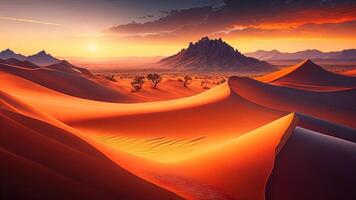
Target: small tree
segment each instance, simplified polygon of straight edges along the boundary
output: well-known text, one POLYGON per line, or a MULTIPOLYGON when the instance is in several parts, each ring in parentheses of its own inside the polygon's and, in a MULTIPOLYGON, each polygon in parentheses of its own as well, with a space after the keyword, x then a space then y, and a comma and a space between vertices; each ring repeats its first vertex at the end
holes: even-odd
POLYGON ((191 83, 192 79, 189 75, 186 75, 184 78, 184 87, 189 87, 187 86, 191 83))
POLYGON ((111 81, 116 82, 115 75, 107 75, 106 78, 111 81))
POLYGON ((209 86, 210 82, 206 80, 202 80, 204 81, 201 81, 201 85, 203 88, 204 89, 209 89, 208 84, 209 86))
POLYGON ((131 81, 132 91, 140 91, 138 90, 142 89, 142 85, 144 84, 145 80, 144 81, 145 77, 143 76, 135 76, 132 82, 131 81))
POLYGON ((226 82, 226 79, 225 78, 221 78, 223 79, 219 82, 222 84, 226 82))
POLYGON ((152 74, 148 74, 146 78, 152 82, 153 86, 153 88, 157 88, 158 83, 162 81, 162 76, 158 75, 160 74, 154 73, 152 74))

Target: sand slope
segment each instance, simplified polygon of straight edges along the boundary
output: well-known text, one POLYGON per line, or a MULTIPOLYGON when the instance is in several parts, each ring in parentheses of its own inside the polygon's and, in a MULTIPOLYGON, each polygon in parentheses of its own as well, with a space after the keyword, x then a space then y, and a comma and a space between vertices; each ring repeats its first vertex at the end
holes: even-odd
POLYGON ((105 101, 114 102, 130 102, 132 101, 130 97, 120 92, 120 91, 116 86, 112 85, 110 86, 103 84, 98 80, 91 78, 84 74, 77 72, 71 72, 60 70, 54 70, 54 66, 50 66, 51 68, 42 67, 42 68, 31 69, 27 68, 19 67, 12 65, 4 64, 0 64, 0 73, 11 74, 25 79, 42 86, 59 92, 65 94, 77 97, 88 99, 105 101))
POLYGON ((351 89, 356 87, 356 78, 333 73, 326 70, 311 61, 308 59, 298 64, 267 75, 262 77, 257 78, 257 80, 268 83, 272 83, 276 85, 280 85, 302 89, 314 91, 331 91, 336 90, 351 89))
MULTIPOLYGON (((144 103, 132 103, 138 100, 152 100, 149 95, 159 95, 160 90, 145 90, 141 93, 134 94, 106 80, 93 76, 90 72, 63 62, 51 66, 36 68, 15 66, 5 61, 0 66, 0 129, 5 131, 0 131, 1 179, 1 189, 2 199, 103 199, 215 199, 318 199, 332 198, 353 199, 354 194, 351 188, 354 184, 355 152, 356 133, 354 119, 356 115, 356 89, 347 89, 349 83, 328 73, 319 79, 303 77, 302 74, 317 74, 324 73, 314 66, 312 68, 300 66, 293 70, 280 74, 281 78, 269 84, 246 78, 232 77, 225 83, 194 96, 174 100, 144 103), (305 90, 293 88, 296 84, 281 87, 274 83, 286 77, 303 82, 305 90), (319 92, 309 90, 319 87, 324 89, 319 92)), ((159 89, 175 91, 164 97, 181 95, 176 80, 159 89)), ((307 60, 307 66, 313 65, 307 60)))
POLYGON ((350 200, 356 198, 356 193, 353 188, 356 182, 356 175, 354 171, 356 167, 356 144, 348 141, 325 135, 302 128, 296 128, 287 143, 277 156, 274 168, 267 185, 266 192, 266 199, 271 199, 275 200, 284 199, 345 199, 350 200))
POLYGON ((350 70, 342 73, 343 75, 355 77, 356 75, 356 69, 352 69, 354 70, 350 70))
POLYGON ((103 152, 115 162, 139 176, 170 190, 188 199, 264 199, 265 184, 272 169, 275 155, 282 147, 289 134, 293 129, 297 121, 294 114, 291 114, 243 135, 205 149, 195 156, 177 162, 161 163, 153 160, 122 153, 98 141, 91 141, 92 145, 96 146, 99 150, 103 152), (251 146, 260 147, 251 150, 251 146))
POLYGON ((160 198, 173 199, 181 199, 175 195, 134 176, 113 163, 102 154, 89 145, 72 134, 50 124, 19 114, 0 108, 1 118, 1 129, 7 131, 1 131, 1 140, 0 144, 1 160, 1 179, 6 181, 1 181, 2 194, 2 198, 7 199, 20 199, 30 197, 36 199, 75 199, 79 198, 92 199, 116 199, 120 198, 129 199, 156 199, 160 198))
POLYGON ((299 112, 329 121, 355 128, 356 126, 354 120, 356 116, 356 89, 330 92, 316 92, 297 89, 263 83, 249 78, 243 78, 233 77, 231 80, 231 87, 243 97, 255 103, 274 109, 292 112, 299 112))

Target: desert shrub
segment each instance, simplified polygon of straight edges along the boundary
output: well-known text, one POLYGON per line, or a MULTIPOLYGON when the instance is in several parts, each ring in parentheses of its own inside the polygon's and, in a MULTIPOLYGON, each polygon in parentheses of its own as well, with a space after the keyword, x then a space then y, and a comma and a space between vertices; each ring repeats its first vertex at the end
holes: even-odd
POLYGON ((201 81, 201 85, 203 88, 204 89, 209 89, 208 85, 209 85, 210 82, 206 80, 202 80, 204 81, 201 81))
POLYGON ((183 82, 183 79, 179 78, 178 77, 177 81, 182 82, 183 82))
POLYGON ((226 79, 224 78, 222 78, 222 81, 221 79, 220 84, 222 84, 226 82, 226 79))
POLYGON ((152 82, 153 86, 153 88, 157 88, 158 83, 162 81, 162 76, 156 73, 152 73, 154 74, 149 74, 145 77, 152 82))
POLYGON ((187 86, 191 83, 192 79, 189 75, 186 75, 184 78, 184 85, 183 83, 184 87, 189 87, 187 86))
POLYGON ((105 77, 105 78, 111 81, 116 82, 115 75, 108 75, 103 77, 105 77))
POLYGON ((145 77, 143 76, 135 76, 132 82, 131 81, 132 91, 136 92, 134 91, 140 91, 138 90, 142 89, 142 85, 143 85, 145 81, 145 77))

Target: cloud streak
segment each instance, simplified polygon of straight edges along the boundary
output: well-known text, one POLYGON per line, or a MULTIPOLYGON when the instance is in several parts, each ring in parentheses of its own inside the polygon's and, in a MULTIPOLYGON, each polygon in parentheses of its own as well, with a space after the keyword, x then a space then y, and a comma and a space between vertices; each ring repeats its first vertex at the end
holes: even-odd
POLYGON ((45 25, 54 26, 63 26, 62 24, 50 22, 43 21, 30 19, 19 18, 11 17, 6 17, 0 16, 0 20, 4 20, 13 21, 21 22, 32 23, 45 25))

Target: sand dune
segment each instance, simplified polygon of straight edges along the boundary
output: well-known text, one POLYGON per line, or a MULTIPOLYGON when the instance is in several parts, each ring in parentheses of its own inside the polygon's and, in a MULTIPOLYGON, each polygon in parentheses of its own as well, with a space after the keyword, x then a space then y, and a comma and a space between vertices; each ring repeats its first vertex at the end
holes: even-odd
POLYGON ((257 80, 268 83, 302 89, 306 90, 317 91, 331 91, 348 89, 352 89, 356 87, 356 78, 333 73, 326 70, 311 61, 312 60, 307 59, 301 63, 273 73, 267 75, 262 77, 256 78, 257 80))
MULTIPOLYGON (((163 142, 185 145, 176 142, 178 140, 189 141, 193 140, 195 145, 190 146, 190 150, 185 154, 180 153, 172 155, 175 151, 165 151, 154 154, 139 153, 149 158, 164 161, 178 160, 194 154, 200 149, 217 142, 236 137, 238 135, 245 133, 272 121, 283 115, 281 112, 277 112, 252 103, 240 97, 229 89, 228 84, 224 84, 205 92, 195 96, 182 99, 169 101, 137 104, 114 104, 101 102, 83 101, 79 102, 68 99, 66 104, 58 104, 56 103, 44 105, 38 104, 38 101, 31 102, 54 117, 89 136, 103 140, 109 138, 108 142, 115 146, 120 150, 131 149, 124 145, 128 139, 139 141, 148 145, 147 140, 164 137, 165 139, 158 140, 155 142, 165 143, 163 142), (245 115, 245 113, 250 113, 251 117, 245 115)), ((132 153, 138 153, 138 151, 129 151, 132 153)))
POLYGON ((1 131, 1 145, 0 149, 2 170, 1 175, 2 180, 8 180, 5 182, 1 182, 2 192, 2 198, 9 199, 35 198, 36 199, 74 199, 78 198, 93 199, 116 199, 120 198, 131 199, 157 199, 161 198, 170 199, 180 199, 179 197, 141 179, 136 177, 113 163, 102 154, 92 147, 71 133, 42 121, 19 114, 0 108, 1 118, 1 129, 6 131, 1 131))
POLYGON ((31 69, 14 66, 15 65, 0 64, 0 72, 15 75, 23 78, 32 82, 56 91, 69 95, 82 98, 88 99, 105 101, 114 102, 129 102, 133 101, 129 96, 129 95, 121 93, 117 86, 111 85, 112 86, 105 85, 99 82, 99 80, 93 79, 83 75, 75 73, 70 73, 49 68, 44 67, 36 69, 31 69))
POLYGON ((298 126, 306 129, 330 136, 356 143, 356 129, 340 125, 340 124, 331 123, 331 122, 323 120, 309 116, 299 113, 297 113, 297 115, 299 119, 298 126))
MULTIPOLYGON (((19 94, 19 91, 23 92, 27 91, 27 95, 33 96, 31 93, 39 91, 38 85, 48 89, 48 91, 41 93, 46 96, 49 92, 57 91, 58 96, 63 96, 64 94, 75 97, 92 100, 109 102, 124 103, 128 103, 149 102, 176 99, 194 95, 205 91, 200 84, 201 80, 194 80, 188 88, 183 87, 183 83, 178 81, 177 78, 164 78, 157 89, 153 89, 151 83, 147 80, 140 92, 132 92, 130 83, 132 79, 127 79, 123 80, 119 79, 114 82, 95 76, 89 71, 83 68, 77 67, 65 61, 52 65, 44 67, 40 67, 26 61, 21 61, 10 63, 4 61, 0 63, 0 76, 4 77, 0 81, 0 83, 5 86, 2 90, 11 91, 15 94, 19 94), (26 85, 30 85, 25 87, 18 85, 26 85)), ((45 89, 39 89, 42 91, 45 89)))
POLYGON ((28 61, 24 61, 13 58, 9 58, 11 59, 7 59, 6 62, 2 62, 0 61, 1 63, 5 64, 9 64, 21 67, 33 69, 38 68, 40 68, 40 66, 38 66, 28 61))
POLYGON ((231 80, 231 87, 243 97, 255 103, 274 109, 291 112, 298 112, 318 118, 355 128, 356 126, 354 120, 356 116, 356 90, 354 89, 330 92, 320 92, 308 91, 263 83, 249 78, 243 78, 233 77, 231 80))
POLYGON ((1 179, 10 181, 1 182, 5 199, 22 199, 30 197, 36 199, 207 199, 315 199, 336 198, 348 199, 354 195, 352 187, 356 178, 352 170, 356 167, 355 142, 356 91, 345 76, 331 74, 307 61, 301 66, 271 75, 267 84, 248 78, 232 77, 225 83, 194 96, 166 101, 134 103, 140 101, 154 101, 195 94, 194 87, 184 92, 178 81, 166 79, 166 84, 157 90, 145 88, 138 93, 131 93, 127 85, 120 86, 120 81, 116 84, 94 76, 88 71, 63 62, 46 67, 32 68, 5 61, 0 66, 0 128, 7 131, 0 131, 1 179), (162 95, 163 90, 171 90, 166 96, 162 95), (319 93, 310 88, 322 88, 319 93), (290 85, 280 84, 282 79, 290 85), (315 79, 315 74, 322 77, 315 79))
POLYGON ((297 127, 285 145, 276 158, 274 169, 269 179, 266 190, 266 199, 272 199, 274 200, 285 199, 355 199, 356 195, 354 188, 356 177, 354 170, 356 167, 356 144, 351 142, 297 127))
POLYGON ((265 184, 273 166, 275 153, 283 147, 284 141, 297 122, 294 114, 291 114, 255 130, 243 135, 221 143, 217 143, 209 148, 206 148, 196 155, 177 162, 162 163, 149 159, 142 159, 141 156, 134 156, 120 152, 109 146, 103 144, 99 141, 92 140, 90 143, 104 153, 115 162, 139 176, 189 199, 264 199, 264 192, 265 184), (259 148, 251 149, 252 145, 259 148))
POLYGON ((352 76, 355 77, 356 75, 356 69, 354 69, 352 70, 346 71, 341 74, 348 76, 352 76))

